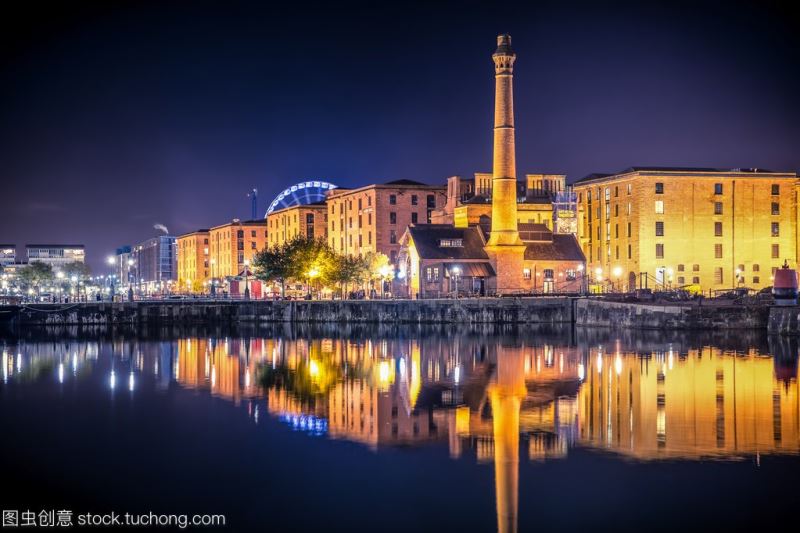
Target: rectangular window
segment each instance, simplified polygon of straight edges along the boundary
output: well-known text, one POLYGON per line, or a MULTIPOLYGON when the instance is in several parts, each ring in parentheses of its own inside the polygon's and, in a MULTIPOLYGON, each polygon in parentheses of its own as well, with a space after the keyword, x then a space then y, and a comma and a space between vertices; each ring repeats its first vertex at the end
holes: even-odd
POLYGON ((655 223, 655 230, 656 236, 664 236, 664 223, 661 221, 655 223))
POLYGON ((615 189, 614 196, 617 197, 619 196, 619 187, 617 186, 615 186, 615 189))
POLYGON ((632 213, 632 203, 630 202, 627 203, 626 213, 627 215, 631 215, 632 213))
POLYGON ((755 272, 759 272, 760 270, 760 265, 758 264, 753 264, 752 267, 752 271, 755 272))
POLYGON ((723 250, 722 245, 723 244, 719 243, 714 245, 715 257, 715 258, 720 259, 723 257, 723 250))
POLYGON ((254 238, 256 237, 256 230, 251 230, 251 237, 254 238))
POLYGON ((774 215, 779 215, 780 213, 780 204, 776 202, 772 202, 771 205, 771 214, 774 215))
POLYGON ((434 281, 438 281, 439 279, 439 269, 438 267, 434 267, 433 270, 433 279, 434 281))
POLYGON ((665 258, 664 257, 664 245, 662 244, 656 244, 656 258, 661 259, 665 258))
POLYGON ((397 242, 397 234, 396 230, 392 229, 391 231, 390 229, 390 244, 396 244, 397 242))
POLYGON ((714 272, 714 283, 717 284, 722 284, 723 282, 723 271, 722 267, 715 267, 714 272))
POLYGON ((412 195, 411 198, 411 205, 418 205, 418 196, 416 195, 412 195))
POLYGON ((411 215, 411 220, 412 224, 416 224, 418 221, 418 213, 414 212, 411 215))
POLYGON ((723 184, 721 183, 715 183, 714 186, 714 194, 717 195, 722 195, 723 193, 723 184))
POLYGON ((615 216, 619 217, 619 204, 615 204, 615 216))
POLYGON ((619 246, 616 246, 615 249, 615 257, 618 261, 619 257, 619 246))
POLYGON ((771 187, 771 194, 774 195, 779 195, 780 193, 780 185, 778 184, 772 184, 771 187))
POLYGON ((773 244, 771 248, 772 254, 772 258, 775 259, 779 259, 780 257, 780 249, 778 244, 773 244))
POLYGON ((629 243, 628 248, 628 259, 631 259, 632 257, 632 247, 629 243))
POLYGON ((661 182, 656 182, 655 185, 655 194, 663 194, 664 192, 664 184, 661 182))
POLYGON ((428 209, 433 209, 436 207, 435 196, 431 194, 432 195, 427 195, 426 200, 426 204, 428 209))
POLYGON ((655 213, 658 214, 663 214, 664 212, 664 202, 661 200, 656 200, 655 203, 655 213))
POLYGON ((695 272, 699 272, 700 270, 700 265, 698 264, 693 264, 692 267, 692 271, 695 272))
POLYGON ((630 238, 631 236, 631 224, 629 221, 627 224, 627 237, 630 238))
POLYGON ((684 285, 685 283, 685 279, 683 276, 679 276, 677 279, 677 283, 680 285, 684 285))
POLYGON ((604 192, 605 200, 608 201, 610 200, 610 188, 606 187, 604 192))
POLYGON ((427 267, 426 270, 426 280, 427 282, 431 282, 432 280, 432 269, 431 267, 427 267))
POLYGON ((389 204, 392 205, 396 205, 397 203, 397 197, 395 194, 391 194, 389 197, 389 204))
POLYGON ((700 278, 698 276, 694 276, 692 279, 692 283, 695 284, 699 284, 700 282, 700 278))
POLYGON ((531 278, 531 270, 528 268, 524 268, 523 271, 523 279, 528 280, 532 279, 531 278))
POLYGON ((779 222, 774 222, 772 223, 771 224, 771 235, 774 237, 778 237, 780 234, 779 222))
POLYGON ((714 222, 714 234, 717 238, 722 236, 722 222, 714 222))
POLYGON ((390 212, 389 215, 389 223, 393 225, 397 223, 397 213, 395 212, 390 212))
POLYGON ((615 238, 619 238, 619 225, 617 224, 615 224, 615 238))
POLYGON ((714 202, 714 214, 717 215, 722 215, 723 213, 723 206, 722 202, 714 202))
POLYGON ((630 184, 627 184, 627 194, 630 195, 632 194, 632 184, 628 183, 630 184))
POLYGON ((745 266, 743 264, 739 264, 737 267, 738 271, 740 272, 744 272, 745 270, 745 266))
POLYGON ((677 270, 680 272, 684 272, 685 270, 685 265, 683 264, 678 264, 677 270))
POLYGON ((752 279, 754 284, 759 284, 760 282, 760 277, 758 276, 754 276, 752 279))

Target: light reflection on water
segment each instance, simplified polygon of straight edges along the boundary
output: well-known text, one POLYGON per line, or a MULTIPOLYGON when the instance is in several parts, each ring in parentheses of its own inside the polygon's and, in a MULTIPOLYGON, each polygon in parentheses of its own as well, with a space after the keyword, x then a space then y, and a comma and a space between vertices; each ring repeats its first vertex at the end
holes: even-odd
POLYGON ((544 335, 517 332, 396 330, 386 335, 379 332, 275 328, 240 336, 184 334, 174 339, 153 341, 133 339, 5 342, 2 347, 4 385, 51 379, 54 387, 97 371, 107 372, 106 387, 137 395, 139 376, 149 376, 158 391, 176 385, 242 405, 254 424, 267 415, 310 437, 347 440, 378 451, 386 447, 443 445, 453 459, 465 457, 494 466, 497 529, 501 531, 517 530, 520 463, 565 459, 573 448, 595 449, 634 461, 734 459, 771 454, 796 454, 800 449, 800 404, 797 381, 797 343, 776 339, 713 344, 715 339, 683 337, 667 342, 625 336, 563 333, 544 335), (97 364, 105 356, 108 365, 97 364))

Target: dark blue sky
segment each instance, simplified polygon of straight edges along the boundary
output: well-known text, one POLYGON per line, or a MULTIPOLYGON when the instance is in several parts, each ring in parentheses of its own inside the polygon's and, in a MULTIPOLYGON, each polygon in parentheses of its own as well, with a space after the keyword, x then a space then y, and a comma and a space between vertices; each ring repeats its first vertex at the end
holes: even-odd
POLYGON ((800 170, 799 19, 788 2, 607 4, 466 2, 426 6, 287 3, 281 8, 237 2, 115 2, 114 6, 89 3, 35 6, 3 17, 0 40, 0 155, 2 178, 0 242, 32 242, 84 242, 94 267, 118 245, 138 242, 155 234, 152 225, 160 221, 176 234, 249 216, 248 189, 259 188, 261 212, 278 191, 300 180, 318 177, 346 187, 404 178, 436 183, 451 175, 491 170, 493 67, 490 59, 497 32, 511 32, 518 57, 515 72, 518 174, 540 171, 566 173, 571 181, 589 173, 617 171, 632 165, 681 165, 800 170))

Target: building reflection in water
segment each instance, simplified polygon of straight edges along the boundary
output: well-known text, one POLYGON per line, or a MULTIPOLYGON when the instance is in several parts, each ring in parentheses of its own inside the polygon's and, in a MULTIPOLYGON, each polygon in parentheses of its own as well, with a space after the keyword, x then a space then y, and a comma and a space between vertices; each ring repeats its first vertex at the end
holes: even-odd
MULTIPOLYGON (((182 338, 174 342, 112 342, 112 374, 120 387, 126 382, 133 394, 135 374, 152 373, 157 390, 176 384, 241 404, 256 423, 265 411, 294 428, 312 435, 357 442, 375 451, 384 446, 442 443, 454 459, 466 455, 494 465, 498 531, 505 532, 517 530, 520 453, 532 462, 566 457, 571 447, 605 450, 638 460, 724 458, 771 453, 797 453, 800 449, 800 401, 798 397, 796 341, 770 339, 769 349, 730 351, 715 346, 661 345, 655 350, 627 350, 620 340, 580 347, 542 343, 512 335, 443 335, 378 338, 304 337, 277 335, 264 338, 182 338)), ((103 347, 94 342, 34 343, 2 347, 3 381, 28 379, 51 371, 61 383, 66 373, 91 367, 103 347)))

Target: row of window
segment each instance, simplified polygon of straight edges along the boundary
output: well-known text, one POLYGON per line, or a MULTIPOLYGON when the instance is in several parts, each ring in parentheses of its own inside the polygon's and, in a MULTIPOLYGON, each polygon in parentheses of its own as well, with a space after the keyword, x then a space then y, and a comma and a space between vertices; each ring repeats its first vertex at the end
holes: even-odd
MULTIPOLYGON (((654 205, 654 210, 655 214, 664 214, 665 212, 663 200, 655 200, 654 205)), ((723 215, 723 202, 714 202, 714 215, 723 215)), ((771 215, 780 215, 780 204, 777 202, 771 202, 771 215)), ((608 220, 611 216, 610 204, 605 204, 605 219, 608 220)), ((600 206, 598 206, 595 211, 595 216, 599 221, 602 217, 602 211, 600 206)), ((629 201, 626 205, 626 214, 629 215, 632 213, 632 205, 629 201)), ((619 204, 615 204, 614 209, 614 216, 619 216, 619 204)), ((592 218, 592 209, 587 210, 588 216, 588 220, 591 225, 592 218)))
MULTIPOLYGON (((426 196, 426 204, 429 209, 433 209, 436 207, 435 196, 436 195, 430 194, 426 196)), ((389 205, 397 205, 398 201, 398 194, 389 194, 389 205)), ((410 197, 410 202, 412 206, 419 205, 419 196, 413 193, 410 197)), ((363 205, 362 198, 357 198, 357 209, 362 210, 364 206, 363 205)), ((367 207, 372 207, 372 197, 367 195, 367 207)), ((353 210, 353 199, 348 199, 348 210, 353 210)), ((340 214, 344 214, 344 202, 339 204, 340 210, 340 214)))
MULTIPOLYGON (((722 195, 724 190, 723 183, 714 183, 714 195, 722 195)), ((655 194, 664 194, 664 182, 655 182, 655 194)), ((771 195, 776 196, 780 195, 780 184, 771 184, 771 195)), ((604 190, 604 197, 605 201, 610 201, 611 195, 611 188, 607 186, 604 190)), ((632 184, 626 183, 627 195, 632 195, 632 184)), ((595 199, 600 200, 601 193, 601 189, 599 186, 595 192, 595 199)), ((619 197, 619 186, 614 186, 614 197, 619 197)), ((590 204, 592 201, 592 196, 591 191, 587 191, 587 199, 590 204)), ((583 193, 579 193, 579 202, 583 203, 583 193)))
MULTIPOLYGON (((655 248, 656 258, 660 259, 664 258, 664 243, 656 243, 655 248)), ((723 259, 723 244, 718 243, 714 245, 714 253, 716 259, 723 259)), ((771 244, 771 258, 776 259, 780 258, 780 244, 771 244)), ((630 252, 630 246, 629 249, 630 252)))
MULTIPOLYGON (((397 225, 397 212, 393 211, 389 213, 389 225, 397 225)), ((418 212, 411 212, 411 224, 418 224, 418 212)), ((359 229, 363 227, 363 215, 359 214, 358 217, 358 227, 359 229)), ((372 226, 372 213, 367 213, 367 226, 372 226)), ((353 217, 348 217, 348 229, 353 229, 353 217)), ((344 231, 344 220, 340 218, 340 231, 344 231)), ((331 221, 331 231, 335 230, 335 222, 331 221)))

